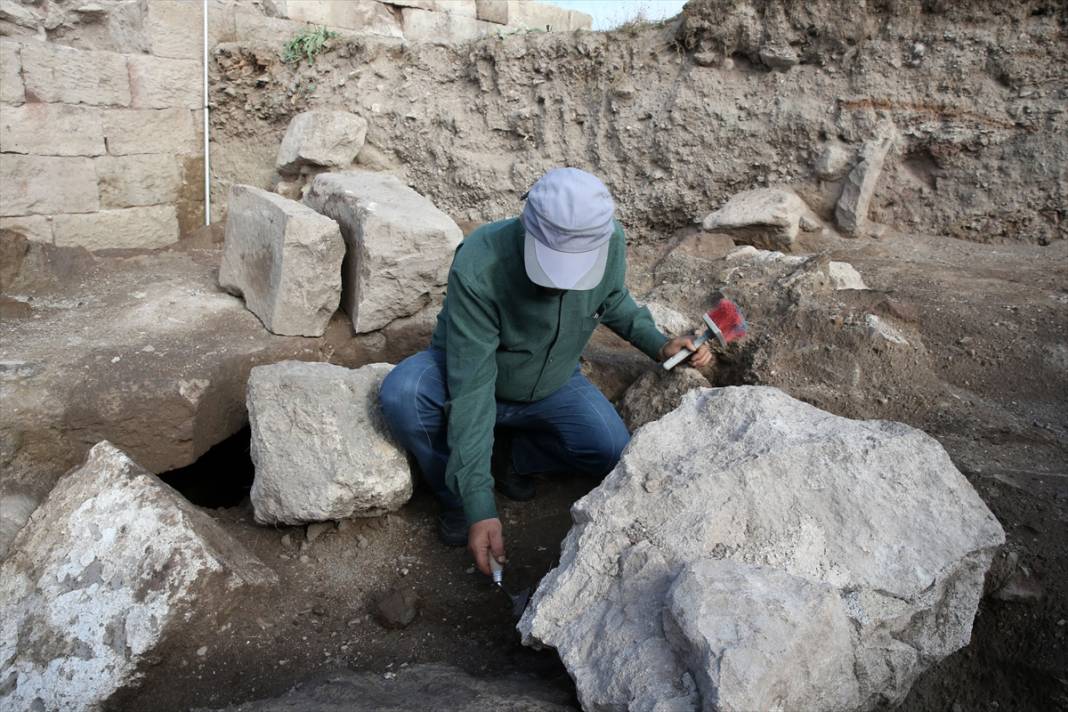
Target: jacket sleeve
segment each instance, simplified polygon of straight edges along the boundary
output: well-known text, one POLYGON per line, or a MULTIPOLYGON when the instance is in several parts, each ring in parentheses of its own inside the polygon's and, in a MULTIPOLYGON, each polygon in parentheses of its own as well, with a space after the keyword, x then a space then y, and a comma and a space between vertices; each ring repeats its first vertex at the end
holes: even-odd
POLYGON ((447 405, 447 440, 450 450, 445 476, 447 486, 461 497, 469 524, 497 517, 490 466, 496 410, 495 387, 497 374, 496 353, 499 342, 499 321, 495 307, 483 298, 453 270, 448 281, 448 321, 446 327, 446 357, 449 398, 447 405))
POLYGON ((605 301, 602 322, 614 332, 629 342, 654 360, 659 360, 660 349, 670 339, 658 330, 647 308, 638 306, 625 285, 625 276, 626 268, 625 261, 622 257, 612 270, 615 286, 605 301))

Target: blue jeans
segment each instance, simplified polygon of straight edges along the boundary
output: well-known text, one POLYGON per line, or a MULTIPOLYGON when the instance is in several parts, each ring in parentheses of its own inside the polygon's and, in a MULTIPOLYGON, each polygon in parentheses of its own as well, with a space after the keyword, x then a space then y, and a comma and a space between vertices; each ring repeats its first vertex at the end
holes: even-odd
MULTIPOLYGON (((569 381, 550 396, 535 402, 497 401, 496 427, 507 428, 512 434, 512 464, 516 472, 523 475, 538 473, 570 473, 604 476, 615 466, 631 436, 610 402, 576 369, 569 381)), ((425 479, 446 509, 460 509, 461 499, 445 485, 445 473, 449 452, 446 436, 447 422, 444 411, 448 398, 445 353, 437 349, 429 349, 409 357, 396 366, 383 381, 379 396, 384 416, 393 435, 415 458, 425 479)))

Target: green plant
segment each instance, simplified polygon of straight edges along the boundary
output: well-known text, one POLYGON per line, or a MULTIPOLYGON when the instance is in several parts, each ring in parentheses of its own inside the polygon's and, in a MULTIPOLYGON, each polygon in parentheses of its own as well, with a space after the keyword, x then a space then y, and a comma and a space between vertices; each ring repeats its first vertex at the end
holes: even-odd
POLYGON ((325 27, 310 27, 283 45, 283 60, 288 63, 299 62, 302 58, 306 59, 309 65, 314 63, 316 58, 325 48, 328 41, 338 36, 336 32, 331 31, 325 27))

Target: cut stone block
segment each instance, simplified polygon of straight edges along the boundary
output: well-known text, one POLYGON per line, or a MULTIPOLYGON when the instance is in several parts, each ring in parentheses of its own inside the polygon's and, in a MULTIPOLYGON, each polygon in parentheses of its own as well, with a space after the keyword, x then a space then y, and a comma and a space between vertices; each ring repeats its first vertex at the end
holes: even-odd
POLYGON ((0 217, 0 230, 9 230, 23 235, 28 239, 35 242, 52 243, 53 239, 51 218, 41 215, 31 215, 18 217, 0 217))
MULTIPOLYGON (((201 59, 203 50, 202 17, 203 3, 186 0, 145 0, 142 24, 145 41, 150 54, 160 57, 190 59, 201 59)), ((213 47, 221 42, 234 40, 234 3, 222 0, 213 0, 209 6, 208 46, 213 47)))
POLYGON ((735 194, 718 210, 705 217, 702 224, 703 229, 710 232, 723 232, 738 242, 743 242, 763 249, 789 251, 795 241, 803 222, 814 220, 811 211, 801 198, 789 190, 777 188, 760 188, 735 194))
POLYGON ((18 44, 0 38, 0 102, 11 104, 20 104, 24 102, 25 98, 18 44))
POLYGON ((109 154, 118 156, 140 154, 193 154, 203 152, 198 140, 198 130, 193 119, 193 112, 183 108, 166 109, 110 109, 103 113, 103 130, 109 154))
POLYGON ((99 156, 106 153, 101 123, 101 109, 87 106, 58 104, 30 103, 19 106, 0 106, 0 152, 58 156, 99 156))
POLYGON ((290 122, 279 149, 276 164, 277 170, 284 174, 295 174, 305 165, 344 169, 350 167, 363 146, 368 125, 365 119, 349 112, 339 111, 313 110, 297 114, 290 122))
POLYGON ((928 435, 898 422, 852 420, 832 415, 767 386, 692 390, 676 410, 637 431, 613 473, 571 508, 574 525, 563 543, 559 566, 542 580, 518 626, 525 644, 555 647, 573 678, 583 709, 867 710, 898 705, 919 675, 928 667, 967 644, 992 555, 1005 540, 1001 526, 940 445, 928 435))
POLYGON ((176 156, 150 154, 137 156, 106 156, 96 159, 96 168, 99 181, 100 199, 102 208, 122 208, 173 203, 177 200, 181 186, 181 172, 176 156))
POLYGON ((462 232, 454 222, 430 202, 393 176, 363 171, 319 174, 312 182, 304 202, 317 211, 337 221, 347 245, 342 274, 343 283, 342 306, 350 316, 357 334, 380 329, 396 319, 413 315, 444 293, 452 256, 462 239, 462 232))
POLYGON ((179 108, 194 109, 203 106, 201 61, 189 59, 175 59, 142 55, 130 55, 129 60, 129 80, 132 106, 136 108, 179 108))
POLYGON ((337 223, 302 204, 251 186, 238 185, 232 188, 229 195, 223 257, 219 277, 220 284, 224 289, 243 296, 248 309, 254 313, 272 333, 284 335, 319 336, 323 334, 331 317, 337 310, 341 295, 341 272, 345 246, 337 223))
POLYGON ((881 173, 885 158, 893 147, 896 136, 890 129, 884 129, 879 137, 865 145, 861 153, 861 159, 848 175, 845 181, 835 209, 835 219, 841 230, 847 235, 860 236, 867 232, 869 223, 868 216, 871 201, 881 173))
POLYGON ((92 448, 83 467, 61 479, 16 538, 0 570, 0 663, 6 682, 0 690, 0 707, 5 709, 91 711, 105 708, 118 692, 135 684, 149 665, 174 664, 193 653, 199 638, 214 632, 250 588, 275 584, 277 576, 200 511, 109 443, 103 441, 92 448))
POLYGON ((123 209, 101 210, 93 213, 56 215, 54 219, 54 241, 57 246, 77 246, 91 250, 129 248, 151 249, 163 247, 174 243, 180 238, 175 206, 171 204, 123 209))
POLYGON ((412 42, 448 45, 471 41, 488 34, 474 16, 426 11, 414 8, 402 8, 405 40, 412 42))
POLYGON ((26 42, 19 47, 26 97, 28 101, 109 106, 128 106, 131 100, 130 85, 126 56, 109 52, 81 50, 42 42, 26 42))
POLYGON ((287 14, 290 19, 311 23, 315 25, 348 29, 361 33, 400 38, 402 34, 400 23, 384 4, 377 2, 296 2, 287 4, 287 14))
POLYGON ((529 1, 512 0, 509 4, 508 24, 513 27, 556 32, 570 30, 572 21, 568 10, 548 4, 529 1))
POLYGON ((70 212, 93 212, 99 208, 99 203, 96 174, 92 158, 81 157, 55 157, 2 154, 0 160, 0 216, 21 216, 33 214, 50 214, 70 212))
POLYGON ((477 19, 502 25, 507 25, 509 21, 509 4, 508 0, 476 0, 476 15, 477 19))
POLYGON ((248 384, 248 408, 251 430, 251 454, 256 470, 251 496, 257 522, 289 524, 374 516, 400 508, 412 495, 412 480, 405 453, 393 442, 380 411, 378 393, 382 381, 393 367, 383 363, 368 365, 354 370, 328 364, 288 361, 252 369, 248 384))

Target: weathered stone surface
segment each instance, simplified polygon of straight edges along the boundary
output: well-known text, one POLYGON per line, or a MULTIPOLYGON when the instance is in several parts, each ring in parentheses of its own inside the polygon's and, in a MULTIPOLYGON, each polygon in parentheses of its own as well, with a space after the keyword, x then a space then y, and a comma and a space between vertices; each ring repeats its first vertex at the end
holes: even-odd
POLYGON ((712 385, 704 375, 695 369, 688 367, 683 363, 669 371, 659 368, 646 372, 640 377, 626 390, 619 407, 620 414, 628 428, 632 432, 644 425, 660 418, 678 407, 686 393, 699 388, 708 388, 712 385))
POLYGON ((410 587, 399 585, 381 595, 374 603, 374 614, 381 626, 391 629, 403 629, 413 622, 419 613, 419 598, 415 590, 410 587))
POLYGON ((502 25, 507 25, 509 20, 509 7, 508 0, 476 0, 476 15, 477 19, 502 25))
POLYGON ((789 190, 778 188, 760 188, 735 194, 718 210, 705 217, 702 224, 704 230, 727 233, 735 240, 766 249, 789 251, 795 241, 803 219, 811 219, 811 212, 798 195, 789 190))
POLYGON ((26 97, 30 101, 108 106, 128 106, 131 100, 130 80, 127 68, 127 59, 124 55, 108 52, 80 50, 42 42, 26 42, 21 45, 20 54, 26 97))
POLYGON ((0 156, 0 185, 4 186, 0 194, 0 216, 21 216, 33 214, 92 212, 99 208, 97 179, 92 159, 83 157, 55 157, 6 154, 0 156))
POLYGON ((515 674, 509 676, 473 677, 455 666, 436 664, 416 664, 398 670, 395 675, 387 677, 373 672, 341 672, 334 670, 317 681, 310 681, 277 698, 251 702, 227 708, 224 712, 408 712, 421 709, 445 712, 573 712, 570 695, 566 688, 551 685, 529 675, 515 674))
POLYGON ((17 106, 0 106, 0 152, 11 153, 62 156, 102 156, 106 151, 101 124, 101 109, 88 106, 38 103, 34 102, 17 106))
POLYGON ((341 267, 346 250, 337 223, 302 204, 251 186, 235 186, 230 190, 223 256, 219 277, 221 287, 244 297, 247 306, 272 333, 287 335, 321 336, 339 304, 341 293, 341 267))
POLYGON ((486 33, 474 16, 436 12, 430 12, 415 8, 402 8, 404 35, 406 41, 444 45, 460 43, 477 39, 486 33))
POLYGON ((136 108, 179 108, 194 109, 203 106, 202 81, 202 69, 199 61, 190 59, 176 59, 143 55, 130 55, 129 60, 129 81, 132 106, 136 108))
POLYGON ((19 45, 13 42, 0 39, 0 102, 12 104, 22 104, 25 98, 21 69, 21 60, 19 54, 19 45))
POLYGON ((571 18, 568 10, 548 4, 544 4, 537 2, 521 2, 513 0, 509 4, 508 25, 516 27, 534 29, 545 31, 567 31, 571 29, 571 18))
POLYGON ((412 495, 412 479, 404 452, 393 442, 381 415, 378 400, 379 385, 392 368, 389 364, 371 364, 354 370, 328 364, 288 361, 252 369, 248 384, 248 406, 251 429, 251 452, 256 471, 251 496, 257 522, 268 524, 279 523, 291 524, 377 515, 400 508, 412 495))
POLYGON ((986 569, 1005 533, 936 440, 911 427, 887 421, 854 421, 832 415, 765 386, 692 391, 675 411, 637 432, 618 466, 601 485, 571 508, 575 524, 563 544, 560 566, 543 579, 518 627, 526 644, 555 646, 574 679, 584 709, 697 709, 868 709, 898 703, 923 669, 968 643, 986 569))
POLYGON ((866 144, 861 154, 861 159, 849 174, 845 181, 835 209, 835 218, 839 227, 845 234, 856 236, 863 235, 868 229, 869 222, 868 215, 870 204, 886 157, 894 145, 897 136, 889 129, 883 129, 878 137, 866 144))
POLYGON ((402 34, 400 24, 392 13, 380 2, 298 2, 287 5, 287 14, 289 18, 322 26, 337 27, 353 30, 363 34, 370 34, 400 38, 402 34))
POLYGON ((850 264, 845 262, 831 261, 827 264, 827 269, 833 288, 837 290, 866 290, 868 288, 859 272, 850 264))
POLYGON ((197 140, 198 133, 191 110, 181 108, 166 109, 115 109, 105 112, 103 118, 103 128, 109 155, 158 154, 191 154, 203 151, 197 140))
POLYGON ((3 515, 0 519, 0 562, 6 558, 11 544, 18 532, 25 524, 39 503, 35 498, 20 494, 0 495, 0 511, 3 515))
POLYGON ((16 217, 0 217, 0 230, 10 230, 23 235, 33 242, 51 243, 53 239, 51 218, 41 215, 31 215, 16 217))
POLYGON ((315 177, 305 198, 305 203, 338 222, 347 247, 342 273, 343 285, 342 306, 351 317, 356 334, 380 329, 395 319, 412 315, 443 293, 453 252, 462 239, 462 233, 455 223, 428 200, 403 184, 396 177, 363 171, 324 173, 315 177))
POLYGON ((358 115, 342 111, 314 110, 297 114, 290 122, 278 152, 276 167, 279 172, 285 174, 295 174, 305 165, 344 169, 350 167, 363 146, 367 128, 367 121, 358 115))
POLYGON ((168 661, 152 659, 161 654, 189 655, 175 635, 196 639, 190 632, 212 630, 249 588, 273 583, 277 577, 204 514, 109 443, 103 441, 92 448, 83 467, 62 479, 15 539, 10 556, 0 568, 0 665, 5 680, 0 703, 5 709, 96 710, 140 678, 146 666, 168 661))
POLYGON ((842 178, 849 170, 852 158, 851 154, 842 145, 835 143, 828 143, 823 148, 816 162, 814 169, 817 176, 824 180, 836 180, 842 178))
POLYGON ((657 327, 667 335, 676 336, 687 334, 692 334, 695 330, 703 327, 703 321, 698 318, 688 317, 669 306, 660 302, 650 302, 645 305, 649 310, 657 327))
POLYGON ((57 246, 83 247, 90 250, 121 248, 157 248, 170 245, 179 239, 178 222, 174 205, 151 206, 97 211, 93 213, 55 215, 53 223, 54 241, 57 246))
MULTIPOLYGON (((203 3, 184 0, 145 0, 142 23, 144 39, 151 54, 161 57, 191 59, 200 59, 203 51, 202 19, 203 3)), ((212 0, 209 9, 209 45, 213 47, 220 42, 234 40, 234 3, 223 0, 212 0)))
POLYGON ((178 161, 174 155, 151 154, 134 156, 106 156, 96 159, 96 168, 99 184, 101 208, 122 208, 172 203, 177 200, 181 186, 181 172, 178 161))

